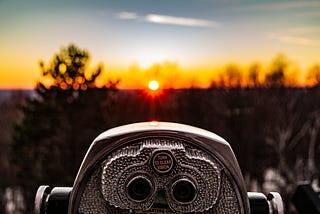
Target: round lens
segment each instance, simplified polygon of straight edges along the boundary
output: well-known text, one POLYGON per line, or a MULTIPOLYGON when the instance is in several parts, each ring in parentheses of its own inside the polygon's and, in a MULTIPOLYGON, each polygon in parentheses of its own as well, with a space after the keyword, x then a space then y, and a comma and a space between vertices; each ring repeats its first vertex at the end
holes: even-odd
POLYGON ((183 203, 188 203, 193 201, 196 195, 196 190, 194 184, 190 181, 186 179, 182 179, 178 180, 173 184, 172 191, 173 196, 176 201, 183 203))
POLYGON ((135 177, 129 182, 127 188, 128 196, 132 199, 136 201, 142 201, 146 199, 147 199, 151 192, 152 187, 150 182, 147 178, 143 177, 135 177))

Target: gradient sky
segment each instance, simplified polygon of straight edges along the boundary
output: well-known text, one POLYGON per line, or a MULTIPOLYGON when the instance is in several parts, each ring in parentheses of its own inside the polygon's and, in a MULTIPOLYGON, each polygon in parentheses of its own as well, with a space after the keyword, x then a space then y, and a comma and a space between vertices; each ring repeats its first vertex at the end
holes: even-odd
POLYGON ((33 88, 36 80, 40 78, 39 60, 50 61, 54 54, 58 52, 61 47, 73 43, 88 50, 92 56, 92 67, 101 61, 105 66, 105 72, 115 78, 121 78, 121 87, 138 87, 132 74, 134 68, 146 69, 155 63, 161 63, 165 61, 178 64, 179 72, 186 72, 182 76, 193 78, 201 84, 205 84, 207 77, 204 73, 212 72, 218 67, 230 62, 238 63, 244 65, 257 61, 264 63, 269 62, 279 53, 284 53, 301 71, 320 61, 320 1, 300 1, 225 0, 90 0, 49 0, 0 0, 0 88, 33 88))

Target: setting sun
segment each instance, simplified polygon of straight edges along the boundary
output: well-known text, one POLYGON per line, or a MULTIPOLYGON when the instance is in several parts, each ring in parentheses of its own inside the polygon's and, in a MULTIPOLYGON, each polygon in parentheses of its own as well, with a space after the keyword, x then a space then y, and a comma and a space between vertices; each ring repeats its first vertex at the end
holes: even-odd
POLYGON ((153 80, 149 82, 148 87, 150 90, 155 91, 159 89, 159 85, 158 81, 154 80, 153 80))

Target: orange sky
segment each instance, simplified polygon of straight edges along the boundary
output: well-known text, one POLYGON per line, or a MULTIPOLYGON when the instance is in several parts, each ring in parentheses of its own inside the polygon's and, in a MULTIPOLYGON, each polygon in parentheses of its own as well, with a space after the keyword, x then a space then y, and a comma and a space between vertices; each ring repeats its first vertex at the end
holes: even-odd
MULTIPOLYGON (((192 68, 189 70, 183 70, 178 64, 168 65, 165 63, 153 65, 145 69, 134 66, 130 67, 126 70, 115 72, 109 71, 105 69, 99 84, 105 83, 109 79, 114 81, 120 78, 119 88, 129 89, 136 88, 146 88, 151 80, 157 80, 161 88, 186 88, 195 87, 206 88, 210 86, 213 81, 219 81, 220 77, 229 65, 235 65, 242 73, 243 82, 248 79, 248 71, 254 62, 243 65, 234 63, 213 67, 215 66, 192 68)), ((287 76, 289 80, 294 79, 294 84, 301 86, 311 84, 305 79, 306 73, 301 71, 296 63, 292 63, 287 70, 287 76)), ((265 75, 269 70, 272 63, 269 63, 261 63, 259 79, 262 83, 265 75)))
POLYGON ((106 68, 101 79, 102 82, 106 82, 107 79, 115 80, 120 79, 119 88, 146 88, 150 80, 158 80, 160 88, 188 88, 193 86, 200 87, 208 87, 210 84, 212 79, 215 75, 213 71, 209 71, 204 69, 197 71, 188 70, 184 70, 176 63, 165 62, 163 63, 158 63, 146 68, 142 68, 136 65, 132 65, 126 69, 120 70, 116 72, 110 69, 106 68))
MULTIPOLYGON (((119 67, 109 67, 104 65, 103 73, 99 79, 98 84, 101 85, 105 84, 109 80, 115 81, 120 79, 119 88, 127 89, 146 88, 150 80, 157 80, 161 88, 179 88, 200 87, 204 88, 209 87, 213 80, 217 81, 219 77, 230 63, 223 64, 215 66, 204 66, 185 68, 177 63, 175 62, 165 62, 161 63, 157 63, 145 68, 141 67, 136 64, 133 64, 123 68, 119 67)), ((5 89, 11 88, 28 89, 34 88, 38 80, 42 80, 39 66, 35 63, 33 64, 13 63, 0 66, 2 71, 13 70, 16 72, 1 72, 0 77, 0 88, 5 89)), ((308 84, 306 78, 305 79, 307 69, 303 70, 299 64, 292 61, 288 74, 296 77, 298 85, 304 85, 308 84)), ((248 74, 249 67, 256 61, 251 62, 253 63, 242 64, 238 63, 234 63, 242 72, 244 80, 248 74)), ((261 73, 260 80, 271 66, 272 58, 269 63, 261 63, 261 73)), ((98 63, 94 64, 92 62, 92 66, 89 70, 93 70, 98 63)))

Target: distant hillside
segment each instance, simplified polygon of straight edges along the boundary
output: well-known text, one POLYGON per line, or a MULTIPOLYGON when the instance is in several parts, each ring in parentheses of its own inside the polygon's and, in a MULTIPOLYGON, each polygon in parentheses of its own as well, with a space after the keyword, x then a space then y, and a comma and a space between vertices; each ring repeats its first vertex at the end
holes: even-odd
POLYGON ((6 89, 4 90, 0 90, 0 102, 5 102, 14 97, 32 97, 36 96, 36 92, 34 90, 30 90, 12 89, 6 89))

